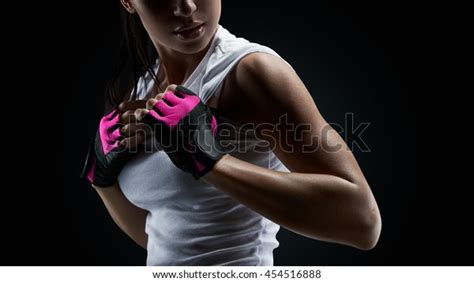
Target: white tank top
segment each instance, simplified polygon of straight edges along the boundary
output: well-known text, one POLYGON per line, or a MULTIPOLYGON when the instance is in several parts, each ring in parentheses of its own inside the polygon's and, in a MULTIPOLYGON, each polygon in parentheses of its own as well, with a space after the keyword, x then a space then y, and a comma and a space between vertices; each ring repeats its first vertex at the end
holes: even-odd
MULTIPOLYGON (((243 205, 215 187, 203 181, 196 180, 176 167, 163 151, 140 153, 125 166, 119 177, 119 184, 126 198, 138 207, 149 211, 146 221, 145 231, 148 235, 147 256, 147 265, 218 265, 273 266, 273 250, 279 246, 276 236, 280 226, 243 205)), ((219 95, 223 80, 240 59, 252 52, 263 52, 277 56, 279 55, 269 48, 234 36, 221 26, 219 26, 207 53, 191 75, 183 85, 199 95, 205 103, 213 95, 219 95)), ((269 169, 284 171, 289 171, 269 149, 263 152, 230 153, 235 157, 269 169)), ((139 99, 145 99, 153 88, 153 81, 149 75, 145 75, 139 82, 137 89, 139 99)), ((158 71, 158 61, 154 70, 158 71)))

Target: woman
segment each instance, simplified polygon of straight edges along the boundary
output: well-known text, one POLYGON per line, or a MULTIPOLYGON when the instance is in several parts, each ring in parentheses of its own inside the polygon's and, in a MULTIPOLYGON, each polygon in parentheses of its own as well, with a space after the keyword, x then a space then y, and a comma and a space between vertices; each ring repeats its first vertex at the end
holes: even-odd
MULTIPOLYGON (((121 0, 124 16, 126 41, 122 49, 122 59, 128 56, 132 66, 133 90, 121 95, 110 90, 109 100, 115 108, 101 120, 94 148, 86 166, 88 177, 115 221, 129 236, 148 251, 147 265, 273 265, 273 250, 279 245, 275 237, 280 225, 309 238, 348 245, 367 251, 375 246, 380 234, 381 220, 377 205, 369 186, 354 157, 341 138, 323 119, 306 88, 291 66, 269 48, 234 36, 219 24, 221 0, 121 0), (215 140, 225 140, 221 125, 230 120, 232 126, 239 125, 238 130, 229 135, 227 148, 215 140), (150 130, 159 149, 147 142, 150 130), (163 144, 180 140, 169 148, 163 144), (251 129, 240 134, 249 124, 251 129), (189 152, 189 144, 196 150, 189 152), (173 135, 179 129, 183 134, 173 135)), ((111 86, 120 85, 117 74, 111 86)))

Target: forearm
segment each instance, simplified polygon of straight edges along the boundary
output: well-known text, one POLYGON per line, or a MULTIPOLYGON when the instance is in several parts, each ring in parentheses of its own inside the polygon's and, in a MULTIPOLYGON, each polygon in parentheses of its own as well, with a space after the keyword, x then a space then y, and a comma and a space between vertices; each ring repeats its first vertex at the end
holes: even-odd
POLYGON ((145 249, 147 248, 147 243, 148 237, 145 231, 145 223, 148 212, 135 206, 126 199, 119 187, 117 184, 112 187, 104 188, 96 188, 96 190, 114 221, 120 228, 123 231, 133 240, 139 245, 145 249))
POLYGON ((271 220, 295 232, 310 238, 349 245, 362 249, 370 249, 375 245, 380 231, 380 219, 377 206, 371 195, 369 188, 360 186, 338 177, 330 175, 301 173, 293 173, 279 172, 263 168, 237 159, 231 156, 227 155, 217 163, 215 167, 203 179, 230 195, 240 202, 271 220))

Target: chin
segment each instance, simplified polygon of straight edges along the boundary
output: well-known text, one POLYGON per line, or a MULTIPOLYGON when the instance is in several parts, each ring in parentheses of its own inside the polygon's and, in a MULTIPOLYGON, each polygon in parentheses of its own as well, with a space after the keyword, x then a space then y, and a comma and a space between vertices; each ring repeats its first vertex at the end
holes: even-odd
POLYGON ((209 42, 203 42, 199 44, 189 44, 183 45, 182 43, 177 46, 176 50, 181 53, 189 55, 195 54, 200 52, 204 50, 207 46, 209 42))

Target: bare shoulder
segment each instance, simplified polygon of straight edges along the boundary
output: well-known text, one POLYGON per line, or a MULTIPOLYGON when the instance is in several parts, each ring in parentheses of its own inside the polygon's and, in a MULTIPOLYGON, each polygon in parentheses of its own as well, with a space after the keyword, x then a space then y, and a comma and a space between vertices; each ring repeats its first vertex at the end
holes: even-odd
MULTIPOLYGON (((258 52, 247 55, 239 62, 234 71, 235 73, 234 77, 236 85, 243 93, 249 94, 257 92, 262 93, 272 94, 272 90, 283 87, 293 80, 297 79, 297 75, 291 66, 282 59, 274 55, 258 52)), ((261 95, 252 95, 246 98, 257 98, 261 95)), ((272 98, 278 98, 276 97, 268 97, 261 97, 265 99, 272 98)))
MULTIPOLYGON (((224 111, 232 114, 234 118, 238 116, 244 119, 243 121, 247 122, 269 118, 275 115, 278 115, 288 110, 283 108, 288 106, 292 103, 314 103, 308 91, 295 71, 289 64, 279 57, 265 53, 258 52, 252 53, 243 58, 226 78, 219 103, 219 107, 224 111)), ((296 109, 299 105, 293 105, 296 109)))

